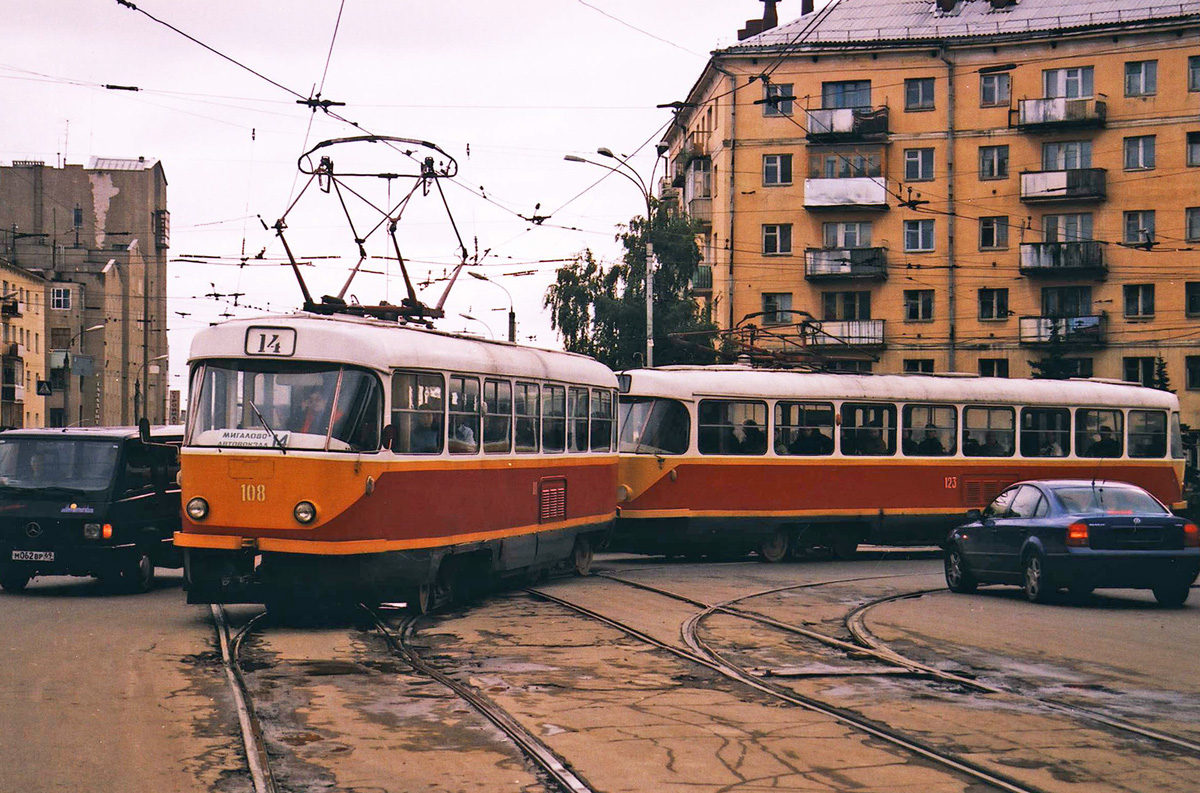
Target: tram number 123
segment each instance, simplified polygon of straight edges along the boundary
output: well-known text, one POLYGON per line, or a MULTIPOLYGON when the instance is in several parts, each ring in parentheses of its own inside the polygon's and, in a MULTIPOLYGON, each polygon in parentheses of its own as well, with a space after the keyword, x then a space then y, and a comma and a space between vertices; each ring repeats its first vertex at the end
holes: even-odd
POLYGON ((955 476, 945 476, 944 479, 944 489, 958 489, 958 478, 955 476))
POLYGON ((241 494, 241 498, 243 502, 266 502, 266 490, 264 485, 240 484, 241 494))

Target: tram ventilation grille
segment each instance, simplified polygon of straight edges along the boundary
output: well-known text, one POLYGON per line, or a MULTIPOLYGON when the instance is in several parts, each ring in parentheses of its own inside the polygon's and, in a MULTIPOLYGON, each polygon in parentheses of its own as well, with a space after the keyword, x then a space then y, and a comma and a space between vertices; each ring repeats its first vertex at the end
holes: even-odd
POLYGON ((1015 481, 1017 477, 1008 477, 1006 478, 974 478, 965 480, 962 492, 964 505, 973 508, 982 508, 994 498, 1008 485, 1015 481))
POLYGON ((566 520, 566 511, 567 485, 565 478, 556 478, 541 481, 539 489, 539 523, 566 520))

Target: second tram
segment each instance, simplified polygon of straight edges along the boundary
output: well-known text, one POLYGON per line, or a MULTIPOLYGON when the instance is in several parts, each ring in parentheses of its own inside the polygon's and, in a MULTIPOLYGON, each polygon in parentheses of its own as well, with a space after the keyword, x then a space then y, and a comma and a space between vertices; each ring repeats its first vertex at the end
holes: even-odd
POLYGON ((638 369, 621 374, 619 516, 612 548, 636 552, 688 554, 756 552, 770 562, 810 548, 827 548, 837 557, 850 556, 861 542, 939 544, 968 509, 981 507, 1013 481, 1045 477, 1117 479, 1138 484, 1169 505, 1181 502, 1184 465, 1177 398, 1171 393, 1116 382, 1001 379, 959 375, 865 375, 759 370, 738 366, 638 369))

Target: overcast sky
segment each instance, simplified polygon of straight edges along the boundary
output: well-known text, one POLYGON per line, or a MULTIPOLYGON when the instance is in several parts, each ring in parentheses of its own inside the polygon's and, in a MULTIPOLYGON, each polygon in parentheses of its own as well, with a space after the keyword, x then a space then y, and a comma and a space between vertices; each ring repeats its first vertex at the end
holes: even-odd
MULTIPOLYGON (((203 3, 138 0, 136 6, 285 87, 267 82, 116 0, 7 0, 0 38, 0 89, 5 99, 0 125, 0 160, 29 159, 85 165, 91 156, 159 158, 165 167, 172 224, 168 309, 174 387, 180 387, 191 334, 224 314, 296 309, 301 295, 289 271, 277 265, 283 249, 256 217, 273 224, 306 180, 296 169, 298 154, 321 140, 357 134, 354 128, 298 105, 290 91, 347 103, 336 111, 374 133, 434 141, 459 162, 459 181, 443 185, 456 223, 469 248, 490 251, 482 270, 509 289, 516 304, 521 341, 558 346, 540 302, 558 260, 590 247, 607 260, 617 255, 614 226, 643 210, 643 198, 630 183, 614 177, 584 193, 604 171, 562 159, 568 153, 591 157, 598 145, 626 154, 650 142, 632 162, 647 178, 654 162, 653 145, 671 114, 655 105, 685 98, 714 48, 731 45, 745 20, 762 14, 762 3, 748 0, 708 3, 683 0, 544 0, 408 2, 401 0, 209 0, 203 3), (268 260, 240 269, 237 257, 265 250, 268 260), (540 228, 520 219, 535 214, 553 214, 540 228), (234 309, 230 299, 204 296, 245 292, 234 309), (138 92, 107 90, 104 85, 137 86, 138 92)), ((310 191, 288 217, 290 243, 299 257, 317 257, 305 273, 314 295, 337 292, 358 255, 336 198, 310 191)), ((400 224, 400 244, 415 279, 439 275, 457 260, 457 241, 435 194, 414 199, 400 224)), ((467 279, 452 292, 441 329, 489 334, 483 325, 457 316, 470 313, 503 338, 508 300, 495 285, 467 279)), ((409 163, 381 146, 368 151, 333 150, 336 167, 371 164, 378 171, 402 171, 409 163)), ((349 290, 363 302, 398 301, 404 289, 394 276, 363 274, 349 290)), ((378 205, 388 204, 388 180, 367 179, 352 185, 378 205)), ((372 228, 380 217, 359 202, 352 206, 360 230, 372 228)), ((376 233, 367 246, 372 257, 384 254, 386 238, 376 233)), ((444 285, 433 284, 422 297, 435 304, 444 285)), ((390 187, 393 202, 410 184, 396 180, 390 187)), ((800 9, 782 3, 781 18, 790 20, 800 9)), ((381 272, 387 263, 374 258, 365 267, 381 272)))

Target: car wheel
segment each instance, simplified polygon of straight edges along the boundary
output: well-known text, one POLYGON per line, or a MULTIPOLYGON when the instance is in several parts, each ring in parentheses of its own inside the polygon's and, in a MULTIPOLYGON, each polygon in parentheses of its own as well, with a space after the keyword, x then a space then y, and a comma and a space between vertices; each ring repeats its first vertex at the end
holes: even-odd
POLYGON ((1190 584, 1184 583, 1170 583, 1154 587, 1152 591, 1157 602, 1165 608, 1181 608, 1190 595, 1190 584))
POLYGON ((0 573, 0 588, 9 592, 19 592, 25 589, 32 577, 26 571, 14 569, 9 569, 0 573))
POLYGON ((586 536, 578 535, 575 539, 574 547, 572 553, 572 565, 575 574, 579 576, 588 576, 593 559, 593 549, 590 541, 586 536))
POLYGON ((153 586, 155 578, 155 566, 150 554, 146 551, 142 550, 124 566, 121 572, 122 581, 129 591, 139 593, 148 592, 153 586))
POLYGON ((772 535, 760 544, 758 551, 760 561, 771 563, 779 562, 785 558, 788 551, 789 539, 786 531, 781 528, 775 530, 772 535))
POLYGON ((955 547, 951 547, 944 556, 944 568, 947 585, 950 591, 957 593, 971 593, 976 591, 979 582, 970 571, 959 549, 955 547))
POLYGON ((1054 591, 1048 584, 1043 557, 1036 551, 1026 556, 1024 564, 1023 588, 1026 599, 1033 603, 1046 603, 1054 591))

